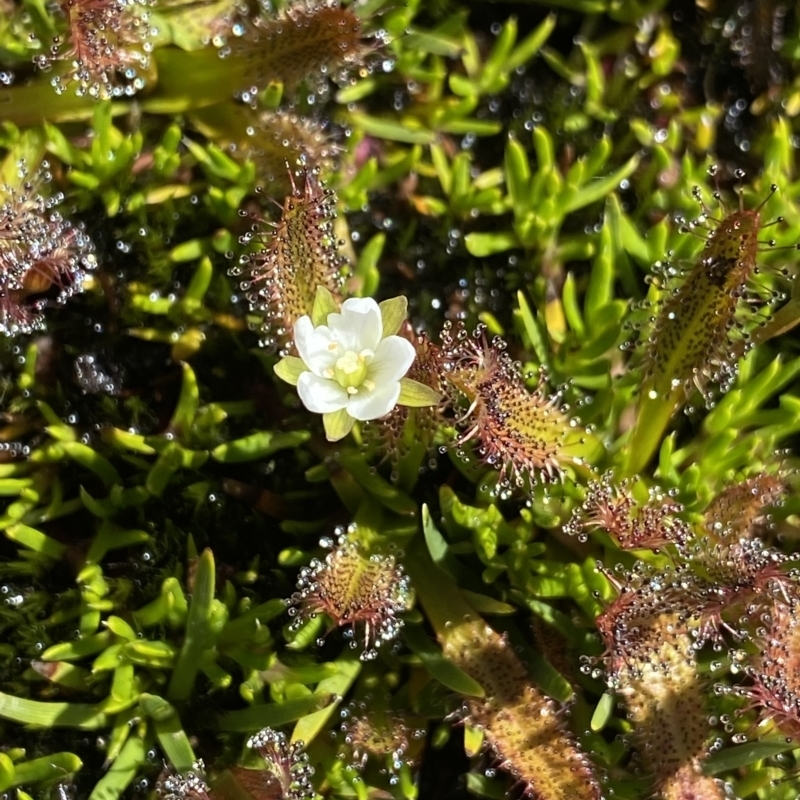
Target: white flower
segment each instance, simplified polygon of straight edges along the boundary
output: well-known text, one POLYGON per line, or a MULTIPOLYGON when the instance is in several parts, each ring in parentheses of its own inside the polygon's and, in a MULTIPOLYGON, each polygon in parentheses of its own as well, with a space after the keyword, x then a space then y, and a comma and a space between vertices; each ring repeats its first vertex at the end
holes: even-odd
POLYGON ((385 416, 398 404, 417 406, 434 405, 439 399, 438 393, 423 384, 404 377, 417 355, 412 344, 396 334, 406 316, 406 298, 395 298, 379 305, 371 298, 350 298, 337 310, 331 294, 320 287, 312 316, 328 323, 315 325, 310 316, 301 316, 294 325, 294 341, 299 357, 287 356, 276 365, 275 372, 280 378, 296 386, 301 400, 308 410, 322 414, 328 439, 334 441, 343 438, 351 429, 355 421, 369 421, 385 416))

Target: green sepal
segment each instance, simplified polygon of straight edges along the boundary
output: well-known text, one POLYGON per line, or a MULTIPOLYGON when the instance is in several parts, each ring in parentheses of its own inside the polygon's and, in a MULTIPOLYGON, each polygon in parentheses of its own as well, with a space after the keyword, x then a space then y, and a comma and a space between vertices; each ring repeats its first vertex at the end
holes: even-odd
POLYGON ((316 291, 311 314, 311 318, 312 322, 315 327, 326 324, 328 315, 339 311, 339 305, 330 290, 322 285, 318 285, 316 291))
POLYGON ((383 323, 383 338, 397 334, 407 317, 408 302, 406 297, 399 296, 384 301, 379 304, 383 323))
POLYGON ((347 412, 345 408, 338 411, 323 414, 323 422, 327 439, 332 442, 341 440, 352 430, 355 420, 347 412))
POLYGON ((300 375, 309 370, 305 363, 301 358, 294 356, 286 356, 274 366, 274 373, 282 380, 293 386, 297 385, 300 375))
POLYGON ((400 381, 400 394, 398 400, 398 404, 411 407, 426 407, 438 404, 442 399, 440 394, 430 387, 418 381, 408 378, 402 378, 400 381))

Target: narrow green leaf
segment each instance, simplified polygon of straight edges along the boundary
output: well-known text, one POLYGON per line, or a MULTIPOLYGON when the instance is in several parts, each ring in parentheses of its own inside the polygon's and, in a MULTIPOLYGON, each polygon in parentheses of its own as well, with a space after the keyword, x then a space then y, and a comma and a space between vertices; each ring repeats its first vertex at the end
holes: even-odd
POLYGON ((778 739, 759 740, 727 748, 711 754, 703 763, 703 772, 708 775, 714 775, 731 772, 756 762, 797 748, 797 742, 782 737, 778 739))
POLYGON ((89 800, 118 800, 145 763, 146 759, 146 748, 144 740, 139 735, 132 735, 126 741, 119 754, 111 763, 107 771, 100 779, 89 796, 89 800))
POLYGON ((314 740, 319 733, 326 728, 341 701, 347 694, 361 671, 363 664, 353 650, 349 650, 335 662, 337 669, 337 674, 320 682, 316 689, 315 694, 322 698, 331 694, 334 698, 333 702, 320 709, 301 718, 297 723, 292 734, 292 741, 302 741, 307 744, 314 740))
POLYGON ((349 119, 354 126, 362 130, 367 134, 382 139, 411 144, 429 145, 435 141, 436 135, 433 131, 422 129, 417 124, 404 124, 393 119, 377 117, 358 112, 350 112, 349 119))
POLYGON ((198 559, 192 594, 187 617, 185 638, 171 677, 167 697, 174 702, 186 701, 191 694, 204 650, 212 643, 211 618, 215 587, 215 566, 213 554, 210 549, 205 549, 198 559))
POLYGON ((466 785, 468 792, 472 795, 479 797, 487 798, 487 800, 506 800, 508 793, 505 784, 499 780, 490 778, 483 774, 472 772, 466 773, 466 785))
POLYGON ((506 60, 504 69, 510 73, 529 61, 535 56, 547 40, 555 27, 557 19, 556 15, 551 13, 524 39, 520 42, 506 60))
POLYGON ((100 477, 107 486, 119 484, 121 480, 119 473, 113 464, 90 447, 80 442, 64 442, 62 446, 66 455, 82 466, 90 470, 100 477))
POLYGON ((334 694, 327 692, 321 693, 317 692, 301 699, 287 701, 283 703, 272 703, 257 705, 219 715, 219 730, 245 733, 259 730, 264 727, 271 727, 276 728, 301 719, 311 714, 327 708, 334 699, 334 694))
POLYGON ((377 292, 380 280, 380 273, 378 266, 386 240, 386 234, 378 233, 371 237, 361 250, 355 270, 355 275, 361 279, 362 285, 360 291, 360 296, 372 296, 377 292))
POLYGON ((178 401, 170 423, 170 429, 180 436, 186 437, 189 432, 197 411, 199 403, 199 388, 195 374, 189 363, 182 363, 183 377, 178 401))
POLYGON ((14 765, 14 775, 9 788, 24 785, 34 785, 39 783, 62 782, 67 778, 72 776, 81 769, 83 765, 81 759, 69 752, 57 752, 44 757, 38 758, 28 761, 23 761, 14 765))
POLYGON ((224 463, 239 463, 264 459, 283 449, 290 449, 300 446, 309 440, 311 435, 309 431, 291 431, 287 432, 259 431, 242 438, 219 445, 211 451, 211 455, 214 460, 224 463))
POLYGON ((463 695, 482 698, 485 694, 483 687, 455 664, 444 657, 443 653, 434 642, 430 640, 422 628, 416 625, 406 625, 404 637, 406 642, 410 648, 419 658, 432 677, 451 690, 463 695))
POLYGON ((0 752, 0 792, 5 792, 13 785, 15 770, 14 765, 10 758, 4 753, 0 752))
POLYGON ((462 589, 462 593, 467 601, 482 615, 510 615, 516 613, 516 607, 485 595, 462 589))
POLYGON ((424 536, 428 551, 434 564, 442 566, 448 554, 448 544, 434 523, 432 519, 428 505, 424 504, 422 507, 422 523, 424 536))
POLYGON ((606 177, 594 180, 586 184, 577 191, 565 203, 560 204, 562 213, 568 214, 606 197, 610 193, 619 187, 620 183, 634 172, 638 166, 641 157, 637 154, 632 157, 620 168, 606 177))
POLYGON ((13 541, 43 556, 57 560, 61 558, 66 550, 66 546, 35 529, 25 525, 19 524, 10 526, 6 530, 6 536, 13 541))
POLYGON ((353 477, 363 489, 389 509, 399 514, 412 517, 416 516, 418 509, 416 502, 405 493, 378 474, 372 471, 361 454, 350 451, 343 451, 339 456, 339 462, 353 477))
POLYGON ((140 696, 140 705, 144 713, 153 719, 156 736, 163 752, 170 764, 179 772, 185 772, 191 769, 196 760, 193 750, 186 734, 182 727, 180 718, 174 707, 161 697, 145 693, 140 696))
POLYGON ((615 704, 615 698, 612 692, 606 691, 602 696, 599 701, 592 716, 590 726, 592 731, 597 732, 603 730, 612 716, 615 704))
POLYGON ((506 145, 504 158, 506 182, 509 195, 516 213, 520 213, 527 208, 529 191, 530 171, 527 154, 522 144, 512 135, 506 145))
POLYGON ((507 250, 521 247, 521 243, 515 233, 510 232, 484 233, 470 233, 465 238, 465 243, 468 251, 471 255, 481 258, 507 251, 507 250))
POLYGON ((0 692, 0 718, 23 724, 44 728, 61 727, 91 730, 107 727, 109 723, 105 714, 98 712, 95 706, 84 704, 75 704, 60 702, 44 702, 25 699, 0 692))

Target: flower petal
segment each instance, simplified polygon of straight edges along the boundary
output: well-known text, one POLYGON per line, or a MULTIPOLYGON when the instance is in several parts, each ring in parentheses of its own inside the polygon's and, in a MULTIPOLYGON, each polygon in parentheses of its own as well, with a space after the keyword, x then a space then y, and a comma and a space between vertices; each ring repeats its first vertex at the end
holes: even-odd
POLYGON ((406 374, 416 356, 416 352, 412 344, 407 340, 398 336, 390 336, 380 341, 375 351, 374 357, 369 367, 368 378, 380 386, 388 382, 397 381, 406 374))
POLYGON ((329 413, 338 411, 347 407, 349 396, 345 390, 335 381, 319 377, 311 372, 305 372, 299 376, 297 385, 298 393, 303 404, 308 410, 317 413, 329 413))
POLYGON ((401 391, 398 400, 398 404, 410 407, 426 407, 438 404, 442 399, 441 395, 429 386, 418 381, 405 377, 400 380, 401 391))
POLYGON ((294 356, 286 356, 274 366, 274 372, 279 378, 293 386, 296 386, 300 375, 307 371, 308 368, 303 360, 294 356))
POLYGON ((343 438, 349 433, 353 426, 355 421, 353 417, 349 415, 347 411, 343 409, 339 411, 330 413, 323 414, 323 423, 328 441, 337 441, 343 438))
POLYGON ((341 313, 328 314, 328 325, 335 340, 341 343, 345 349, 358 353, 365 349, 375 351, 381 340, 383 328, 383 322, 380 309, 375 300, 371 298, 350 298, 343 302, 341 313))
POLYGON ((361 421, 373 420, 383 416, 390 412, 395 407, 400 391, 400 381, 390 381, 377 386, 370 392, 362 388, 356 395, 351 396, 347 408, 348 413, 354 418, 361 421))
POLYGON ((325 370, 333 367, 339 355, 338 349, 330 346, 335 343, 330 329, 326 326, 314 327, 310 318, 306 315, 299 318, 294 324, 294 340, 299 355, 308 368, 316 375, 323 376, 325 370))

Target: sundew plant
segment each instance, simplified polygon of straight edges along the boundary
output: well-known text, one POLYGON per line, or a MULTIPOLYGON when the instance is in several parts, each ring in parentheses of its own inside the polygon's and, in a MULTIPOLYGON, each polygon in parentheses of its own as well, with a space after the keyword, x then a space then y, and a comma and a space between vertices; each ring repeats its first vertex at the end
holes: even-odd
POLYGON ((509 3, 478 0, 0 0, 0 800, 432 800, 468 797, 520 800, 795 800, 800 792, 800 338, 800 172, 800 11, 783 0, 562 0, 509 3))

